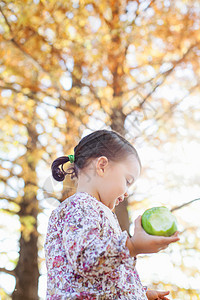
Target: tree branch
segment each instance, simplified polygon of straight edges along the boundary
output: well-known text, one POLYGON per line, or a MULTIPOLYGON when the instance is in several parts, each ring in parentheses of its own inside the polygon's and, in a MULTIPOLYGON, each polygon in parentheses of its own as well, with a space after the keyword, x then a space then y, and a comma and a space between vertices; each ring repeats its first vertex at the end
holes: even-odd
MULTIPOLYGON (((0 211, 0 213, 7 213, 13 215, 17 215, 19 211, 17 212, 18 211, 13 211, 9 209, 3 208, 1 208, 0 211)), ((20 210, 20 209, 19 208, 19 210, 20 210)))
POLYGON ((176 210, 181 209, 181 208, 186 206, 196 201, 199 201, 200 199, 200 198, 199 198, 192 200, 183 204, 179 206, 177 206, 171 209, 171 213, 172 212, 176 210))
POLYGON ((166 111, 161 115, 156 118, 155 117, 155 121, 157 121, 161 119, 170 112, 171 113, 173 109, 177 106, 187 97, 192 94, 192 93, 195 89, 199 87, 199 82, 196 83, 198 84, 196 84, 189 89, 189 93, 185 95, 177 102, 172 104, 168 110, 166 111))
POLYGON ((0 176, 0 181, 2 181, 10 188, 15 192, 18 194, 19 191, 18 191, 11 186, 7 181, 8 179, 12 177, 13 176, 10 176, 5 179, 4 177, 0 176))
POLYGON ((18 205, 20 205, 19 201, 18 203, 17 200, 23 197, 20 196, 19 198, 19 196, 15 198, 2 195, 0 195, 0 200, 5 200, 11 203, 18 205))
POLYGON ((4 13, 0 5, 0 11, 3 16, 6 23, 9 28, 9 29, 12 34, 12 29, 10 23, 9 23, 7 18, 4 13))
POLYGON ((0 268, 0 272, 3 272, 11 275, 16 276, 15 273, 15 271, 13 270, 8 270, 4 268, 0 268))
POLYGON ((107 20, 104 16, 102 12, 100 11, 99 6, 94 3, 92 3, 93 6, 97 14, 99 14, 101 20, 103 21, 107 24, 109 29, 112 28, 112 23, 107 20))

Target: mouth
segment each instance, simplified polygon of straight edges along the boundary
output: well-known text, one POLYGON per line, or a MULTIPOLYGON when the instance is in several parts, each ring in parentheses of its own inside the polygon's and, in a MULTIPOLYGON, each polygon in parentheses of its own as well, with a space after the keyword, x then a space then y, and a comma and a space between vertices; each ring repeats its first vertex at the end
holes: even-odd
POLYGON ((120 197, 118 197, 119 202, 122 202, 124 199, 120 197))

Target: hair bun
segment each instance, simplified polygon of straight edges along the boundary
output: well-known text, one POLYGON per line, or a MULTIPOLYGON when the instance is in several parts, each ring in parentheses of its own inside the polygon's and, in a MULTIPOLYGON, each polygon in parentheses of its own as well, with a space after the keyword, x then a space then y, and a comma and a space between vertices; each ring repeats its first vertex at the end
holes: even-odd
POLYGON ((51 164, 52 174, 53 178, 58 181, 63 181, 65 177, 66 173, 67 174, 63 169, 63 164, 69 161, 69 157, 67 156, 63 156, 61 157, 60 157, 53 161, 52 166, 51 164), (61 164, 61 170, 59 167, 61 164))
POLYGON ((58 168, 52 170, 52 174, 55 180, 59 181, 63 181, 65 177, 65 173, 64 173, 58 168))

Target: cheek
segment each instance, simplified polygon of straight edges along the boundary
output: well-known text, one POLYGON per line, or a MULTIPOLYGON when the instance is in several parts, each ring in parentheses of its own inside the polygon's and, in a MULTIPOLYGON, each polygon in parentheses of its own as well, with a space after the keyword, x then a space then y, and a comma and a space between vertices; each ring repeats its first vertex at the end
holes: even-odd
POLYGON ((123 194, 126 188, 126 180, 124 176, 123 177, 122 172, 120 168, 116 168, 115 170, 111 170, 113 171, 109 174, 109 178, 107 178, 107 182, 105 182, 106 187, 108 187, 108 191, 109 189, 111 193, 114 193, 113 196, 117 196, 116 197, 123 194))
POLYGON ((126 181, 125 177, 121 174, 121 172, 117 175, 116 186, 119 193, 120 194, 124 193, 124 191, 126 188, 126 181))

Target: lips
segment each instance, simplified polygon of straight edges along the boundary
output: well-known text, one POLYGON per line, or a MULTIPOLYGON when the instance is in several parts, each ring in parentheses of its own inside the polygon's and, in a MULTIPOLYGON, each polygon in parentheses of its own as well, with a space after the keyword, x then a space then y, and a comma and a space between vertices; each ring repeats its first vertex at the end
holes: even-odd
POLYGON ((119 202, 123 202, 121 201, 125 200, 120 197, 118 198, 119 202))

